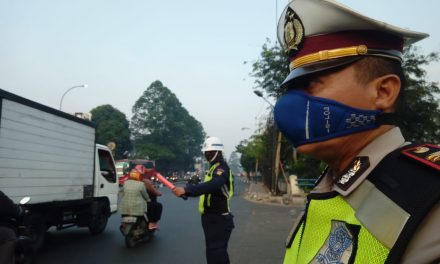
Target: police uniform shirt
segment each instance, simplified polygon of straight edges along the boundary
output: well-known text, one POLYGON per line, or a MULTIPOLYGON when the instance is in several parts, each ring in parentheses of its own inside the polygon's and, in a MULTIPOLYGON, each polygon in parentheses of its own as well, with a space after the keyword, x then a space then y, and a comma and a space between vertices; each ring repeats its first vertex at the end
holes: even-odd
MULTIPOLYGON (((386 155, 399 148, 409 144, 404 139, 399 128, 395 127, 374 140, 361 151, 358 155, 359 157, 364 156, 368 157, 370 165, 350 186, 347 190, 343 190, 334 183, 333 175, 329 172, 325 175, 311 192, 316 193, 320 193, 336 191, 345 197, 349 197, 359 186, 386 155)), ((418 227, 408 245, 400 263, 404 264, 423 263, 440 263, 440 201, 436 205, 429 213, 418 227)), ((417 180, 417 175, 414 175, 414 180, 417 180)), ((424 166, 422 163, 420 166, 424 166)), ((392 219, 387 219, 391 221, 392 219)))
POLYGON ((232 188, 233 181, 230 177, 230 169, 225 161, 221 161, 219 165, 215 169, 212 173, 212 180, 195 185, 188 185, 184 188, 186 195, 191 197, 198 196, 205 194, 211 194, 211 204, 209 208, 205 208, 205 213, 215 213, 220 214, 229 212, 229 201, 228 203, 230 188, 232 188))

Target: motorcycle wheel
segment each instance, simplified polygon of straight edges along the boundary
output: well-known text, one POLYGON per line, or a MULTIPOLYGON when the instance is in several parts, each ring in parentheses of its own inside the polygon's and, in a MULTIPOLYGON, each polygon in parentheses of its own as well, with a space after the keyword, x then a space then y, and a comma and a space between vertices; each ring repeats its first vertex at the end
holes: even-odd
POLYGON ((125 244, 127 248, 132 248, 136 245, 136 241, 134 237, 130 234, 129 234, 125 236, 125 244))

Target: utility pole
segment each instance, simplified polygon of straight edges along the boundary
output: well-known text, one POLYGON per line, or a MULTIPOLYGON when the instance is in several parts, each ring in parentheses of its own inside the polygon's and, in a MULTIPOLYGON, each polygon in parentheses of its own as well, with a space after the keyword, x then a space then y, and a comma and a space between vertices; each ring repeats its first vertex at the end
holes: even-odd
MULTIPOLYGON (((274 189, 276 195, 278 192, 278 180, 280 160, 280 156, 281 142, 282 136, 281 132, 278 132, 277 136, 275 154, 275 164, 274 168, 275 174, 274 172, 275 180, 275 187, 274 189)), ((286 182, 287 186, 289 185, 288 182, 286 182)))

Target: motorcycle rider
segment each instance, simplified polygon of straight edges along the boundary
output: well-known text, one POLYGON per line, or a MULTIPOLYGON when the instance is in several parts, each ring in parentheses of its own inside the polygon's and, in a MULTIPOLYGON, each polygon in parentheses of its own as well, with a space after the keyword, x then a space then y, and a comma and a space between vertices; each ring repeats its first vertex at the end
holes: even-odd
POLYGON ((144 216, 147 223, 147 215, 146 217, 147 209, 147 203, 150 199, 145 187, 144 183, 141 181, 141 177, 140 173, 136 173, 136 171, 132 171, 129 175, 129 179, 124 182, 123 189, 121 195, 121 201, 118 210, 122 216, 128 215, 129 216, 144 216))
POLYGON ((152 177, 155 175, 156 171, 147 171, 149 170, 140 164, 135 166, 135 169, 142 174, 142 180, 144 183, 148 194, 151 200, 147 203, 148 211, 147 213, 149 221, 149 226, 147 227, 151 230, 158 229, 159 227, 157 223, 161 219, 162 209, 163 209, 162 204, 157 201, 157 197, 162 195, 162 193, 156 189, 152 181, 152 177))
POLYGON ((16 235, 14 229, 14 219, 19 218, 22 213, 22 210, 20 206, 16 204, 7 196, 0 190, 0 264, 10 264, 14 263, 14 254, 16 239, 16 235))

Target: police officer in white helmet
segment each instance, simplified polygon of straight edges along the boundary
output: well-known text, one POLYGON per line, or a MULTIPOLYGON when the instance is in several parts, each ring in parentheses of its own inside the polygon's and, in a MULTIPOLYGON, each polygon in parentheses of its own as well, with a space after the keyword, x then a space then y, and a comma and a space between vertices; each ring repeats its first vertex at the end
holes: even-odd
POLYGON ((230 263, 227 251, 228 242, 233 228, 234 229, 233 216, 230 212, 229 203, 230 199, 233 195, 233 176, 228 166, 223 157, 223 153, 224 147, 220 139, 216 137, 208 137, 205 141, 202 149, 206 159, 210 164, 210 168, 204 179, 203 183, 196 185, 188 185, 185 187, 176 187, 173 191, 175 195, 179 197, 183 195, 190 196, 200 196, 199 205, 199 212, 201 213, 202 225, 205 235, 206 253, 207 263, 212 264, 216 263, 220 264, 230 263))

